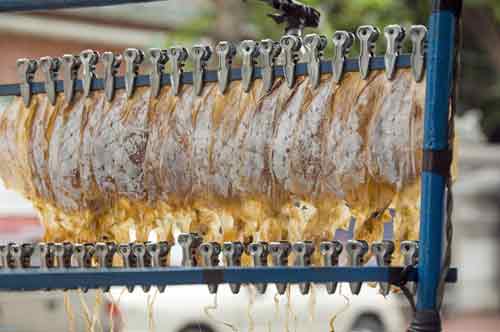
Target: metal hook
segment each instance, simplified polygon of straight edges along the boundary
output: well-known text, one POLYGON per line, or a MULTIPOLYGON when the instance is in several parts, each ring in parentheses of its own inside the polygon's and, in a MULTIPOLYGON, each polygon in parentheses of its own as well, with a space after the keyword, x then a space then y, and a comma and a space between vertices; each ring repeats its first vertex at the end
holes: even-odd
MULTIPOLYGON (((200 254, 202 257, 204 267, 214 267, 219 265, 219 255, 221 252, 221 245, 216 242, 209 242, 207 243, 202 243, 199 248, 200 254)), ((218 284, 209 284, 208 287, 211 294, 217 293, 218 288, 218 284)))
MULTIPOLYGON (((293 244, 292 249, 295 256, 295 260, 294 265, 297 266, 307 267, 311 265, 311 259, 313 252, 314 254, 315 249, 314 245, 312 241, 300 241, 293 244)), ((301 294, 305 295, 309 293, 311 282, 305 282, 299 284, 301 294)))
POLYGON ((208 46, 199 45, 195 45, 191 50, 191 55, 194 63, 193 76, 193 81, 194 91, 197 96, 201 95, 203 87, 203 82, 206 68, 208 60, 211 58, 212 53, 212 49, 208 46))
POLYGON ((202 237, 195 233, 183 233, 178 236, 178 242, 182 249, 183 254, 182 257, 182 266, 187 267, 192 267, 197 266, 196 256, 198 252, 199 247, 202 242, 202 237))
MULTIPOLYGON (((152 267, 166 267, 168 264, 167 260, 170 249, 170 246, 167 241, 161 241, 156 243, 148 243, 146 246, 146 251, 152 259, 152 267)), ((163 293, 165 290, 165 285, 156 285, 156 286, 160 293, 163 293)))
POLYGON ((218 76, 219 91, 223 94, 226 90, 229 84, 231 67, 233 58, 236 54, 236 49, 234 45, 230 42, 224 41, 220 41, 216 47, 216 51, 218 59, 218 68, 217 72, 218 76))
POLYGON ((339 83, 341 79, 343 74, 345 61, 350 51, 355 39, 355 35, 353 33, 345 31, 336 31, 333 36, 333 42, 335 50, 335 54, 332 63, 333 75, 335 83, 339 83))
POLYGON ((263 86, 262 89, 262 94, 266 94, 270 92, 273 86, 274 82, 274 67, 275 61, 278 56, 281 52, 281 48, 280 44, 270 39, 262 40, 258 46, 259 54, 261 55, 262 67, 261 69, 262 73, 263 86))
MULTIPOLYGON (((400 245, 400 249, 403 256, 403 264, 405 267, 412 266, 417 266, 419 259, 419 241, 402 241, 400 245)), ((408 282, 407 285, 408 288, 412 294, 416 294, 417 286, 416 282, 408 282)))
POLYGON ((115 76, 120 66, 122 60, 122 56, 118 54, 116 55, 112 52, 104 52, 101 57, 104 67, 104 78, 103 76, 104 83, 104 87, 106 98, 110 103, 114 97, 115 87, 115 76))
POLYGON ((302 46, 302 42, 300 38, 296 36, 290 35, 286 35, 281 38, 280 43, 284 56, 283 58, 284 60, 283 70, 286 81, 289 88, 293 88, 295 80, 295 66, 298 59, 298 52, 302 46))
POLYGON ((173 47, 167 50, 167 54, 169 58, 172 62, 172 71, 170 76, 171 78, 171 85, 172 91, 174 96, 178 96, 180 91, 181 78, 183 72, 183 68, 188 57, 188 52, 186 48, 182 47, 173 47))
MULTIPOLYGON (((243 253, 244 249, 242 242, 224 242, 222 249, 223 255, 225 259, 226 266, 241 266, 241 257, 243 253)), ((230 288, 233 294, 238 294, 240 289, 240 284, 229 284, 230 288)))
POLYGON ((142 50, 134 48, 128 48, 124 51, 123 56, 125 63, 125 88, 128 98, 132 98, 135 88, 135 80, 138 73, 140 64, 144 61, 144 54, 142 50))
MULTIPOLYGON (((253 264, 255 267, 264 266, 268 266, 268 254, 269 254, 267 242, 260 241, 262 242, 256 242, 248 244, 248 251, 253 260, 253 264)), ((267 283, 258 283, 254 285, 260 294, 265 294, 267 287, 267 283)))
POLYGON ((60 62, 59 58, 46 56, 48 57, 43 57, 39 59, 39 64, 42 71, 44 75, 45 83, 45 88, 49 101, 51 105, 55 105, 56 99, 56 82, 60 66, 60 62))
MULTIPOLYGON (((337 266, 339 262, 339 257, 343 250, 342 244, 338 241, 334 240, 335 241, 325 241, 321 242, 319 248, 321 254, 323 258, 323 265, 328 267, 337 266)), ((337 288, 338 282, 330 282, 326 284, 326 289, 328 294, 334 294, 337 288)))
POLYGON ((70 104, 73 98, 74 92, 74 85, 78 75, 78 71, 81 65, 81 62, 79 56, 68 54, 62 55, 62 63, 63 79, 64 93, 66 104, 70 104))
POLYGON ((90 50, 85 50, 80 53, 80 59, 82 63, 82 81, 83 87, 84 97, 88 97, 90 93, 93 79, 96 77, 95 72, 96 66, 98 62, 99 58, 99 53, 95 51, 88 49, 90 50))
POLYGON ((164 71, 165 64, 168 62, 169 58, 166 50, 164 50, 157 48, 150 48, 149 51, 149 58, 152 65, 152 69, 150 73, 151 97, 155 98, 158 97, 161 87, 161 78, 164 71))
MULTIPOLYGON (((126 268, 130 268, 135 267, 131 263, 131 256, 133 255, 132 251, 132 247, 131 245, 126 243, 123 243, 118 246, 118 251, 120 254, 122 258, 123 266, 126 268)), ((130 294, 133 291, 135 287, 134 285, 127 285, 126 287, 130 294)))
POLYGON ((307 57, 308 61, 307 64, 309 79, 311 86, 315 89, 319 86, 321 74, 320 70, 320 66, 323 54, 323 52, 327 45, 327 40, 326 36, 322 35, 314 34, 309 34, 304 37, 304 45, 307 52, 307 57))
MULTIPOLYGON (((378 242, 374 242, 371 247, 371 252, 375 255, 378 266, 382 267, 386 267, 390 266, 392 259, 392 255, 394 252, 395 247, 393 241, 385 240, 378 242)), ((385 296, 389 294, 390 288, 390 284, 386 282, 379 283, 380 288, 379 290, 381 294, 385 296)))
POLYGON ((243 90, 246 92, 250 92, 251 85, 253 80, 254 68, 256 62, 255 59, 259 54, 258 46, 256 42, 252 40, 243 40, 240 45, 239 50, 242 57, 242 63, 241 67, 242 81, 243 90))
POLYGON ((389 25, 384 28, 384 34, 387 41, 387 47, 386 52, 384 57, 385 65, 385 71, 387 79, 392 80, 394 77, 396 71, 396 67, 397 59, 401 52, 402 44, 406 34, 404 28, 400 25, 389 25))
POLYGON ((426 27, 422 25, 415 25, 410 28, 409 34, 412 43, 411 64, 412 69, 412 73, 416 82, 421 82, 423 78, 425 69, 426 62, 425 55, 427 44, 427 34, 428 32, 426 27))
MULTIPOLYGON (((365 256, 368 251, 368 245, 366 241, 360 240, 348 240, 346 248, 348 255, 348 265, 354 267, 360 267, 364 265, 365 261, 365 256)), ((350 282, 350 288, 353 295, 358 295, 361 289, 362 282, 350 282)))
MULTIPOLYGON (((291 250, 291 246, 290 242, 286 241, 281 241, 277 242, 271 242, 269 245, 269 249, 272 259, 273 266, 288 266, 288 258, 291 250)), ((284 294, 286 292, 287 284, 285 283, 277 283, 276 286, 277 290, 280 295, 284 294)))
POLYGON ((31 99, 31 84, 38 66, 37 60, 25 59, 27 58, 17 59, 16 65, 17 71, 20 81, 20 89, 24 104, 27 108, 29 106, 31 99))
POLYGON ((362 79, 367 79, 369 74, 369 70, 371 59, 374 55, 375 48, 376 42, 380 34, 380 32, 378 28, 374 26, 370 25, 359 26, 356 33, 358 38, 360 41, 359 69, 362 79))

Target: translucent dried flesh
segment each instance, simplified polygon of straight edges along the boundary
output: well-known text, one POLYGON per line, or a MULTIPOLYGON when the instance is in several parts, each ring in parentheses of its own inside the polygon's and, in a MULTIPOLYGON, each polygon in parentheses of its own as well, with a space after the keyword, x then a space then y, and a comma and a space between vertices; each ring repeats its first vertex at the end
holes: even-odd
POLYGON ((261 95, 261 80, 255 81, 249 94, 244 92, 239 82, 233 82, 223 96, 215 84, 206 84, 200 97, 196 97, 191 86, 183 86, 179 97, 172 96, 169 87, 164 87, 157 99, 150 98, 150 88, 138 88, 131 100, 127 99, 124 91, 118 91, 110 104, 101 90, 86 98, 77 93, 69 107, 60 93, 55 106, 51 106, 45 95, 34 95, 30 107, 24 107, 21 98, 16 98, 0 115, 0 175, 7 186, 22 193, 33 202, 39 210, 46 229, 46 240, 94 241, 104 239, 128 242, 130 227, 136 227, 138 240, 145 240, 150 230, 157 229, 161 238, 170 240, 176 231, 198 231, 208 240, 317 240, 332 238, 336 229, 346 227, 352 215, 357 219, 356 236, 370 242, 382 238, 382 223, 389 219, 387 208, 396 208, 395 227, 396 240, 418 238, 419 181, 422 141, 424 86, 414 81, 409 70, 400 70, 393 81, 388 81, 382 72, 373 72, 367 80, 362 80, 358 73, 347 73, 339 86, 330 76, 323 76, 319 89, 312 89, 307 78, 298 78, 294 88, 290 89, 280 80, 276 81, 271 94, 261 95))

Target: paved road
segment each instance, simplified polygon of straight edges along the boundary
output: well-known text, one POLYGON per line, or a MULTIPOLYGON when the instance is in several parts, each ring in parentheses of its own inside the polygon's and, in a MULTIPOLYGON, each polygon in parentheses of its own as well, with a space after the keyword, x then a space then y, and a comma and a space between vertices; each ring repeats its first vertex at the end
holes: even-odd
POLYGON ((481 332, 496 332, 500 331, 500 312, 495 315, 490 315, 486 316, 480 315, 463 315, 463 316, 447 320, 444 321, 443 326, 443 331, 448 332, 470 332, 474 331, 481 332))

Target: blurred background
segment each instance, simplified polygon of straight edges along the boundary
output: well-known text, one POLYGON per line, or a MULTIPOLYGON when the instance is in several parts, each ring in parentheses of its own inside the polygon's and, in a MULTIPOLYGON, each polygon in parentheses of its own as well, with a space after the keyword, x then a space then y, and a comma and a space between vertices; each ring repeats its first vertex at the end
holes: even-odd
MULTIPOLYGON (((464 0, 462 70, 460 80, 459 114, 457 125, 459 140, 459 176, 454 187, 456 198, 455 202, 454 265, 459 267, 459 282, 447 290, 445 308, 445 331, 497 331, 500 323, 500 173, 500 123, 500 0, 464 0)), ((170 0, 154 3, 110 7, 9 14, 0 14, 0 84, 16 82, 15 60, 22 57, 35 58, 48 55, 57 56, 66 53, 76 54, 87 48, 120 52, 127 47, 165 47, 175 44, 190 45, 200 42, 215 44, 219 40, 239 41, 245 39, 279 38, 284 30, 265 15, 271 12, 268 6, 257 0, 170 0)), ((431 1, 399 0, 303 0, 321 11, 322 19, 319 31, 330 37, 335 30, 352 30, 362 24, 372 24, 382 27, 388 24, 427 24, 431 1)), ((0 241, 36 239, 43 232, 30 205, 12 192, 0 190, 0 241)), ((31 331, 5 323, 6 311, 20 297, 0 293, 0 331, 31 331)), ((134 302, 144 310, 144 302, 129 295, 129 305, 124 294, 121 314, 124 321, 133 326, 134 302)), ((379 314, 379 323, 389 314, 404 312, 389 307, 401 306, 401 300, 390 301, 383 309, 387 314, 366 310, 356 314, 352 320, 379 314)), ((192 318, 193 327, 188 325, 184 331, 218 332, 192 318)), ((247 321, 247 300, 230 315, 247 321)), ((368 331, 389 332, 388 323, 381 327, 368 319, 368 331)), ((35 310, 47 310, 62 303, 60 299, 35 310)), ((265 308, 264 301, 272 310, 273 298, 261 299, 261 308, 265 308)), ((222 331, 232 330, 220 323, 214 325, 222 331)), ((201 301, 204 306, 213 300, 207 296, 201 301)), ((385 46, 382 40, 377 44, 381 53, 385 46)), ((194 309, 200 316, 204 317, 203 308, 194 309)), ((146 317, 142 315, 144 330, 147 330, 146 317)), ((160 304, 166 312, 170 310, 168 304, 160 304)), ((178 295, 194 293, 183 289, 178 295)), ((7 103, 8 99, 0 97, 0 103, 7 103)), ((318 301, 327 307, 329 303, 318 301)), ((112 314, 119 315, 117 309, 112 314)))

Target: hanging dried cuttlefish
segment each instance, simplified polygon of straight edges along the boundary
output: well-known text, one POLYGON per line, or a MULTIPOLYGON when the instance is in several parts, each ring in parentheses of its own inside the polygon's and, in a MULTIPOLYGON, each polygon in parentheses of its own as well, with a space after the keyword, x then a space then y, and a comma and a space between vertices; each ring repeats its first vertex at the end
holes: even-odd
POLYGON ((401 26, 389 26, 384 31, 389 44, 384 58, 375 56, 374 49, 379 31, 370 25, 357 29, 362 54, 355 60, 346 59, 355 37, 351 32, 339 31, 333 37, 335 52, 333 60, 324 60, 322 54, 328 39, 315 34, 304 37, 285 36, 278 44, 268 39, 261 42, 245 41, 238 48, 224 41, 215 49, 220 65, 215 72, 206 68, 213 51, 208 47, 152 49, 147 56, 137 49, 127 49, 123 56, 85 51, 79 56, 65 55, 62 61, 45 57, 41 63, 46 78, 45 89, 32 81, 37 62, 24 59, 18 62, 22 94, 0 113, 0 176, 8 187, 18 191, 34 202, 46 227, 46 240, 96 241, 105 238, 127 243, 130 228, 135 226, 139 239, 145 239, 149 231, 157 229, 161 238, 170 239, 175 230, 201 233, 207 241, 291 241, 332 239, 337 228, 345 228, 352 216, 356 218, 356 236, 370 242, 382 239, 382 227, 391 206, 396 210, 396 240, 417 239, 419 187, 423 122, 425 27, 413 26, 409 32, 413 47, 411 56, 401 54, 404 31, 401 26), (151 75, 139 75, 139 66, 147 57, 153 66, 151 75), (100 58, 105 63, 105 79, 98 79, 94 69, 100 58), (194 62, 194 73, 182 72, 189 53, 194 62), (122 57, 126 66, 125 78, 114 77, 122 57), (243 58, 242 69, 232 68, 232 59, 238 52, 243 58), (64 84, 55 82, 61 62, 64 84), (75 79, 80 66, 83 74, 81 82, 75 79), (163 74, 166 65, 171 66, 169 74, 163 74))

